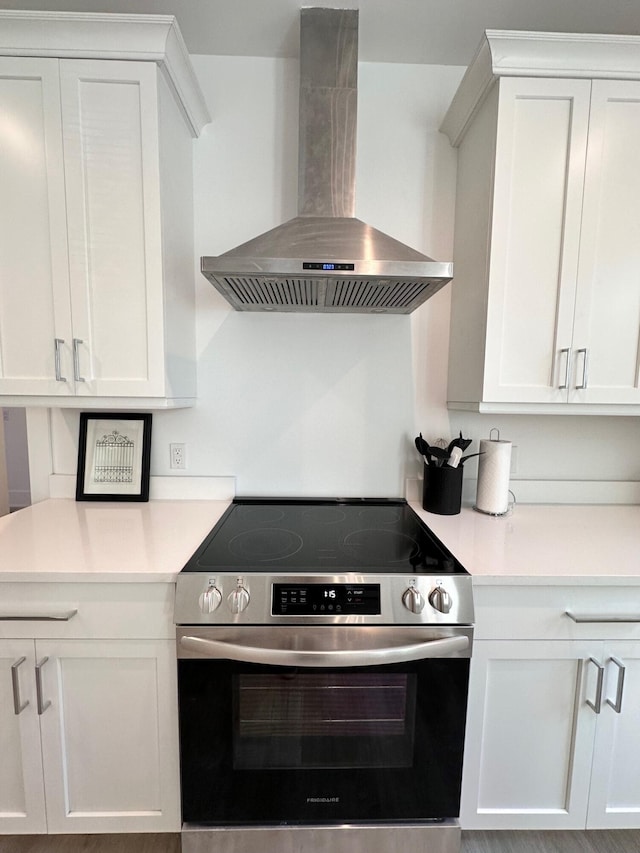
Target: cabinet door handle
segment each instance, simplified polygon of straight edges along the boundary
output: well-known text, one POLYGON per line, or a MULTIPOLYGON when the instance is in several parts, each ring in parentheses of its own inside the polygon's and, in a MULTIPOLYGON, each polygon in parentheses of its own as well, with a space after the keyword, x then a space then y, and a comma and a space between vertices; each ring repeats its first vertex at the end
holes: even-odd
POLYGON ((54 338, 54 354, 55 376, 55 380, 59 382, 67 382, 67 380, 61 373, 61 366, 60 349, 62 344, 64 344, 64 339, 54 338))
POLYGON ((626 668, 622 662, 613 656, 609 659, 618 669, 618 673, 616 693, 616 698, 614 703, 607 697, 606 703, 611 706, 616 713, 620 714, 622 707, 622 701, 626 668))
POLYGON ((46 655, 41 661, 37 663, 35 668, 36 684, 37 714, 42 715, 51 705, 51 701, 43 701, 42 673, 42 669, 44 665, 49 659, 46 655))
POLYGON ((582 390, 588 388, 588 350, 585 348, 581 348, 576 350, 577 354, 583 354, 582 379, 581 384, 576 384, 575 388, 578 390, 582 390))
POLYGON ((26 657, 23 656, 11 666, 11 673, 13 694, 14 710, 15 715, 19 715, 29 704, 29 701, 21 702, 18 668, 26 661, 26 657))
POLYGON ((73 338, 73 357, 74 379, 77 382, 85 382, 86 380, 80 373, 79 346, 85 342, 81 339, 73 338))
POLYGON ((567 389, 569 385, 569 379, 571 356, 570 357, 571 348, 560 348, 560 355, 566 354, 566 356, 564 382, 558 385, 559 390, 567 389))
POLYGON ((604 675, 604 666, 599 663, 595 658, 590 657, 586 664, 593 663, 597 668, 598 672, 597 677, 595 701, 593 703, 590 699, 586 699, 586 704, 597 714, 601 713, 602 696, 604 675))

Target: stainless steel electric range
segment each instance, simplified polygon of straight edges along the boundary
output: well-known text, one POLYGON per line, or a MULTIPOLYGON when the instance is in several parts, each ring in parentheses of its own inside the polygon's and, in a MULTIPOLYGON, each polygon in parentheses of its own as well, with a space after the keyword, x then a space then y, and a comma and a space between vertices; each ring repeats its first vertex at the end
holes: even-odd
POLYGON ((403 500, 366 499, 334 500, 236 499, 177 577, 176 597, 183 832, 184 853, 270 853, 329 850, 333 853, 372 853, 405 848, 422 853, 455 853, 461 844, 458 820, 468 682, 474 618, 470 575, 403 500))

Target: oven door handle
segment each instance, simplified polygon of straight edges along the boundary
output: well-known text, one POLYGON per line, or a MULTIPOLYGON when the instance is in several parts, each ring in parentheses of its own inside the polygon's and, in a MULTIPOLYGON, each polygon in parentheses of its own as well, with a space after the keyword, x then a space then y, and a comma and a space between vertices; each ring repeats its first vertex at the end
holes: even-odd
POLYGON ((184 649, 203 657, 207 657, 268 665, 310 667, 356 667, 399 663, 427 658, 440 658, 463 652, 469 648, 469 638, 465 636, 456 636, 416 643, 381 648, 314 650, 271 648, 233 643, 190 636, 182 636, 179 643, 184 649))

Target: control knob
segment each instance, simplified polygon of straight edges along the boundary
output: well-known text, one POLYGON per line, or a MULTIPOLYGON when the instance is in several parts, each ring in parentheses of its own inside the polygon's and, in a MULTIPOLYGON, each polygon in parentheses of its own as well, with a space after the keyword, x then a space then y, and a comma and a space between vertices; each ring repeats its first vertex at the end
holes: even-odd
POLYGON ((407 588, 402 597, 402 601, 405 608, 414 613, 421 613, 424 607, 425 603, 423 596, 416 587, 412 586, 407 588))
POLYGON ((250 602, 250 596, 248 591, 244 586, 243 578, 238 578, 236 587, 230 594, 227 599, 227 603, 232 613, 240 613, 244 611, 250 602))
POLYGON ((428 599, 431 606, 436 610, 442 613, 446 614, 450 612, 453 602, 451 596, 439 583, 429 594, 428 599))
POLYGON ((202 612, 206 614, 214 612, 220 604, 222 599, 222 595, 219 589, 214 584, 210 584, 204 592, 199 597, 199 605, 202 612))

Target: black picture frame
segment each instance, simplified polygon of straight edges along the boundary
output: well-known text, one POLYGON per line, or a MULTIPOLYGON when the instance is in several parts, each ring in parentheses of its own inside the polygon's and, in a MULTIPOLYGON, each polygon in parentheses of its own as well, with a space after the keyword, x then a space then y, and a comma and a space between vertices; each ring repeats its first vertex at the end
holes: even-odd
POLYGON ((76 483, 76 501, 136 501, 145 502, 149 500, 150 463, 152 417, 149 413, 80 412, 78 459, 76 483))

